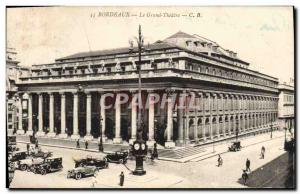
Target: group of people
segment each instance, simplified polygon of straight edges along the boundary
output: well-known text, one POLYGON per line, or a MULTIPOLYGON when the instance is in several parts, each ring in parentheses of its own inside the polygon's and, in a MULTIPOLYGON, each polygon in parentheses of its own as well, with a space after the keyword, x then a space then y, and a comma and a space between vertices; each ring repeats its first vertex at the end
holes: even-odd
MULTIPOLYGON (((245 185, 249 177, 248 173, 251 172, 250 165, 251 163, 249 159, 247 157, 246 162, 246 167, 247 168, 243 169, 242 178, 244 185, 245 185)), ((218 154, 217 165, 217 167, 219 167, 223 165, 223 159, 220 154, 218 154)), ((261 155, 260 153, 261 159, 264 159, 266 150, 264 146, 262 146, 261 151, 261 155)))

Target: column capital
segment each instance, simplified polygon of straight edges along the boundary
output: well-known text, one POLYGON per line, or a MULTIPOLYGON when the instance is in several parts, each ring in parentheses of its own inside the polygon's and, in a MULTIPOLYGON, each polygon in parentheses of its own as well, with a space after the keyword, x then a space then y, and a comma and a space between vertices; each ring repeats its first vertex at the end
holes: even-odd
POLYGON ((50 96, 53 96, 54 94, 54 92, 48 92, 46 93, 50 96))
POLYGON ((151 94, 152 92, 153 94, 155 90, 153 89, 147 89, 147 91, 146 89, 147 93, 151 94))

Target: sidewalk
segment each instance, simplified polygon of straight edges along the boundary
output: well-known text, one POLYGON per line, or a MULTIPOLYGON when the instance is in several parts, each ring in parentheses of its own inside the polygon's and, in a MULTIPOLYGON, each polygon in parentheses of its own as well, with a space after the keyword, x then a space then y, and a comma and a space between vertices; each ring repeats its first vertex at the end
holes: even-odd
MULTIPOLYGON (((237 139, 241 141, 242 150, 253 145, 255 145, 264 142, 271 141, 274 139, 280 138, 284 137, 284 131, 274 131, 272 135, 273 136, 271 140, 270 135, 270 133, 266 133, 253 136, 241 138, 237 139)), ((229 146, 231 142, 225 142, 227 143, 217 145, 213 147, 214 146, 210 146, 210 150, 209 148, 205 148, 207 149, 206 152, 202 153, 201 155, 189 158, 186 158, 184 162, 196 162, 207 159, 208 158, 216 156, 219 154, 224 154, 228 152, 228 146, 229 146)))

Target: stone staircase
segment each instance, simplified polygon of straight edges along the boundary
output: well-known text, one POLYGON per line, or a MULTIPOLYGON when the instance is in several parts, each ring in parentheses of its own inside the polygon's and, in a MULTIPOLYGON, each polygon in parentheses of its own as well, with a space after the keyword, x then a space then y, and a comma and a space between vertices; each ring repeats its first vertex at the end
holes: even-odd
POLYGON ((189 146, 187 147, 183 147, 175 149, 168 149, 158 150, 158 154, 159 158, 165 158, 180 159, 192 156, 206 151, 205 150, 203 147, 198 146, 198 147, 189 146))

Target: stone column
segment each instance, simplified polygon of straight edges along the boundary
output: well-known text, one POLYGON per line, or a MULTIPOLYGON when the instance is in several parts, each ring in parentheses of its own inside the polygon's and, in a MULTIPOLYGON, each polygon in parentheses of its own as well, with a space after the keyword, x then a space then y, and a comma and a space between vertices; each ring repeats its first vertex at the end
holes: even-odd
POLYGON ((184 143, 184 135, 183 118, 183 113, 184 105, 185 93, 179 93, 179 98, 177 113, 178 129, 179 135, 178 133, 178 138, 177 142, 180 146, 181 145, 184 143))
POLYGON ((208 102, 207 102, 208 104, 210 117, 209 115, 209 123, 210 121, 209 128, 209 135, 211 140, 213 140, 213 134, 212 129, 213 131, 212 123, 212 119, 213 119, 212 115, 213 109, 212 111, 212 106, 211 97, 210 93, 206 93, 207 98, 208 102))
POLYGON ((214 94, 214 99, 215 99, 214 101, 215 105, 214 105, 216 108, 216 114, 217 112, 216 121, 216 127, 215 125, 216 129, 216 137, 219 138, 220 138, 220 129, 221 129, 219 121, 219 103, 218 94, 214 94))
POLYGON ((173 92, 169 92, 168 94, 167 105, 167 141, 165 142, 165 146, 166 148, 170 148, 175 147, 175 144, 172 139, 171 136, 173 128, 173 108, 172 95, 171 97, 172 93, 173 92))
POLYGON ((128 144, 133 145, 133 142, 136 140, 137 136, 136 138, 137 132, 137 104, 138 106, 137 102, 138 96, 136 92, 138 92, 134 90, 132 91, 131 92, 132 96, 131 107, 131 137, 128 144))
POLYGON ((75 92, 73 94, 73 133, 71 137, 71 139, 72 139, 76 140, 80 138, 78 126, 78 94, 79 93, 75 92))
POLYGON ((56 133, 54 131, 54 95, 53 93, 49 93, 49 133, 46 135, 49 137, 55 137, 56 135, 56 133))
POLYGON ((149 111, 148 120, 149 134, 147 144, 149 147, 153 147, 154 143, 155 143, 154 134, 154 123, 155 125, 154 118, 155 115, 154 111, 155 107, 154 96, 153 91, 148 91, 149 95, 149 111))
POLYGON ((30 93, 28 93, 28 132, 27 130, 26 135, 33 135, 33 118, 32 103, 32 94, 30 93))
POLYGON ((115 138, 113 139, 113 143, 116 144, 120 144, 122 142, 121 133, 120 135, 121 129, 121 112, 120 97, 119 93, 116 94, 115 107, 115 138))
POLYGON ((186 125, 184 126, 186 126, 185 133, 185 142, 186 144, 190 143, 189 132, 189 113, 190 115, 189 98, 190 98, 188 94, 188 92, 185 98, 185 121, 186 125))
POLYGON ((206 115, 205 117, 206 113, 205 104, 206 102, 205 97, 206 95, 202 93, 199 93, 199 94, 202 98, 201 97, 202 101, 202 108, 203 106, 202 114, 203 112, 202 119, 202 128, 203 140, 205 143, 206 139, 206 133, 205 135, 206 129, 205 131, 206 127, 205 121, 206 119, 206 115))
POLYGON ((88 141, 93 139, 93 136, 91 134, 91 107, 92 97, 90 92, 86 92, 86 136, 84 138, 85 140, 89 140, 88 141))
MULTIPOLYGON (((107 139, 106 134, 105 136, 106 126, 106 117, 105 100, 105 95, 101 92, 98 94, 100 95, 100 99, 99 103, 100 107, 100 116, 99 120, 101 123, 101 130, 100 128, 98 129, 102 131, 99 132, 102 133, 102 140, 104 143, 107 139)), ((100 137, 98 139, 100 142, 100 137)))
POLYGON ((197 143, 199 139, 198 138, 198 108, 197 110, 198 104, 197 104, 199 97, 195 92, 194 94, 195 98, 193 104, 194 108, 193 106, 194 114, 194 133, 193 131, 194 135, 194 141, 197 143))
POLYGON ((26 132, 24 131, 23 126, 23 107, 22 105, 23 93, 19 93, 18 96, 19 94, 18 103, 18 127, 17 134, 22 135, 26 132))
POLYGON ((68 134, 66 132, 66 98, 65 93, 61 92, 63 93, 60 93, 61 97, 61 113, 60 111, 61 115, 61 133, 59 135, 60 138, 67 138, 68 136, 68 134))
POLYGON ((43 130, 43 94, 41 93, 37 94, 39 95, 38 114, 38 133, 37 131, 36 136, 44 136, 45 132, 43 130))

